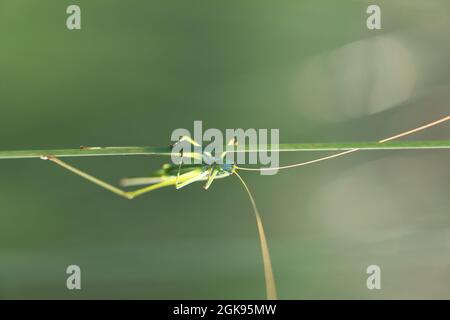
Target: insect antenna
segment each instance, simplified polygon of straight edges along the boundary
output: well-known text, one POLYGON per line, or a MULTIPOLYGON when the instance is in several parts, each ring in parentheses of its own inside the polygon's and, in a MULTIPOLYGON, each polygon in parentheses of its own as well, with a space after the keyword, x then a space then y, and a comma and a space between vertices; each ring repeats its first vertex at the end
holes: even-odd
MULTIPOLYGON (((253 168, 236 166, 236 170, 237 169, 248 171, 266 171, 287 169, 297 167, 303 166, 335 158, 358 151, 359 148, 352 149, 341 152, 331 155, 315 159, 309 161, 282 166, 276 167, 269 167, 253 168)), ((449 115, 434 121, 426 124, 410 130, 401 133, 378 141, 379 145, 380 144, 400 138, 409 135, 426 129, 444 122, 450 120, 450 115, 449 115)))
POLYGON ((256 203, 247 185, 241 176, 234 170, 234 174, 238 177, 245 189, 248 195, 253 208, 256 219, 261 249, 262 254, 264 271, 266 290, 266 295, 268 300, 277 300, 277 295, 275 282, 269 250, 260 214, 257 208, 256 203))

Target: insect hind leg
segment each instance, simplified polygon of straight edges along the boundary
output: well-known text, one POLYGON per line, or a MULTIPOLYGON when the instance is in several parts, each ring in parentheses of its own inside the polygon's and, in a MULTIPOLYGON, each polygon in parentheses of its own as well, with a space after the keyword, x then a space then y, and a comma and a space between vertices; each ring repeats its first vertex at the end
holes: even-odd
POLYGON ((132 199, 133 197, 131 194, 112 185, 89 174, 66 163, 58 158, 54 156, 44 155, 40 157, 43 160, 48 160, 73 173, 97 185, 118 195, 127 199, 132 199))

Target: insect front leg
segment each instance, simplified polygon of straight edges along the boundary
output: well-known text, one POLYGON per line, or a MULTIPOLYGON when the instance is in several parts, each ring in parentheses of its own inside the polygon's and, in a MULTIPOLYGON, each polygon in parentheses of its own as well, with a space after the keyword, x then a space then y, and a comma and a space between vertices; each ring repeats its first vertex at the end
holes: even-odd
MULTIPOLYGON (((232 138, 231 138, 227 144, 227 146, 231 146, 235 147, 238 146, 238 142, 236 137, 232 138)), ((223 161, 227 155, 229 151, 227 149, 220 154, 219 158, 222 162, 223 164, 223 161)))
POLYGON ((204 184, 204 189, 207 190, 210 186, 216 177, 219 171, 219 170, 215 165, 209 169, 208 178, 205 185, 204 184))

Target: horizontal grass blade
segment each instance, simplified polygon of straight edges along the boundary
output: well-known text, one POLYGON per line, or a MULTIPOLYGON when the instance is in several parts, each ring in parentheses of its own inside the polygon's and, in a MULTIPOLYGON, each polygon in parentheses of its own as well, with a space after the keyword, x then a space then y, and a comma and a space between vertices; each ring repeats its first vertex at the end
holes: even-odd
MULTIPOLYGON (((366 150, 419 150, 442 149, 450 149, 450 140, 442 141, 393 141, 380 144, 379 142, 359 142, 337 143, 308 143, 286 144, 259 146, 240 146, 235 152, 247 152, 263 151, 294 152, 317 151, 344 151, 353 149, 366 150)), ((117 156, 140 155, 156 155, 171 156, 171 147, 104 147, 88 148, 66 149, 18 150, 4 151, 0 151, 0 159, 38 158, 42 156, 49 155, 60 157, 77 157, 100 156, 117 156)))

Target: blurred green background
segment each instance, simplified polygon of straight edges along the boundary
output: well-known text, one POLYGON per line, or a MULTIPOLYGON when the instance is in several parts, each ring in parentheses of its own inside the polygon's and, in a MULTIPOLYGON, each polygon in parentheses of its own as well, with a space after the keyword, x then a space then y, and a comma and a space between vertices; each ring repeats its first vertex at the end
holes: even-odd
MULTIPOLYGON (((194 120, 203 120, 204 128, 279 128, 281 142, 288 143, 378 140, 448 114, 450 91, 450 3, 445 0, 375 1, 382 8, 382 30, 366 30, 366 8, 373 1, 184 1, 153 1, 83 0, 65 1, 0 0, 0 149, 74 148, 81 146, 168 145, 172 129, 192 127, 194 120), (77 3, 82 9, 82 31, 66 30, 66 7, 77 3)), ((162 298, 257 299, 265 297, 262 264, 254 217, 247 197, 236 179, 219 180, 207 192, 198 184, 176 191, 170 188, 152 193, 130 202, 123 200, 47 162, 36 160, 1 160, 0 165, 0 298, 162 298), (82 268, 82 291, 69 291, 65 287, 67 265, 76 264, 82 268)), ((244 173, 264 217, 280 299, 328 298, 450 298, 449 151, 358 152, 329 162, 282 172, 274 176, 244 173), (369 291, 366 287, 366 267, 372 263, 382 267, 382 290, 369 291)), ((67 161, 113 183, 123 177, 149 174, 168 158, 137 156, 133 157, 74 158, 67 161)), ((445 124, 408 139, 449 139, 450 128, 445 124)), ((281 154, 281 163, 307 160, 323 154, 316 153, 281 154)))

